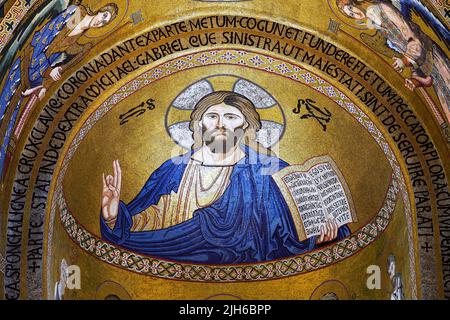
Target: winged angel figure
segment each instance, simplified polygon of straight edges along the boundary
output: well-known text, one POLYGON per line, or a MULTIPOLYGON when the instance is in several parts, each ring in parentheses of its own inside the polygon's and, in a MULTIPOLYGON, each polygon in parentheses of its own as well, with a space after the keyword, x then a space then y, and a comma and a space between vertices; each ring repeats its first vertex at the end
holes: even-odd
POLYGON ((384 55, 393 56, 393 66, 396 71, 401 72, 407 67, 411 67, 411 74, 405 81, 405 86, 412 91, 416 88, 425 87, 433 87, 436 93, 448 121, 450 121, 450 63, 442 48, 413 21, 413 13, 420 17, 435 33, 438 38, 450 49, 450 31, 418 0, 337 0, 338 7, 342 13, 349 17, 366 24, 368 28, 377 30, 375 35, 362 34, 361 37, 368 46, 384 55))
POLYGON ((65 9, 36 28, 29 40, 22 44, 23 48, 17 48, 20 52, 14 61, 10 52, 6 59, 11 63, 0 96, 0 126, 9 113, 9 118, 3 139, 3 144, 0 150, 0 176, 2 175, 4 162, 13 129, 16 124, 18 115, 24 99, 27 99, 27 103, 23 110, 31 110, 38 101, 42 100, 50 83, 61 79, 64 72, 81 60, 86 52, 92 48, 93 43, 80 44, 79 39, 90 29, 103 27, 116 18, 118 9, 116 3, 110 3, 93 12, 87 5, 68 5, 69 1, 63 1, 65 9), (12 113, 8 112, 12 108, 12 113))

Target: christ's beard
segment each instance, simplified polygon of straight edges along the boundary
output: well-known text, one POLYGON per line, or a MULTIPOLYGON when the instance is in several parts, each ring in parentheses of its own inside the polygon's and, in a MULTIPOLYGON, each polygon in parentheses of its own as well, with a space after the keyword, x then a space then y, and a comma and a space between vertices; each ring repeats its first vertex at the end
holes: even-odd
POLYGON ((240 127, 233 131, 224 128, 208 130, 202 128, 203 140, 204 142, 209 148, 213 153, 221 153, 226 154, 238 144, 244 135, 244 130, 240 127))

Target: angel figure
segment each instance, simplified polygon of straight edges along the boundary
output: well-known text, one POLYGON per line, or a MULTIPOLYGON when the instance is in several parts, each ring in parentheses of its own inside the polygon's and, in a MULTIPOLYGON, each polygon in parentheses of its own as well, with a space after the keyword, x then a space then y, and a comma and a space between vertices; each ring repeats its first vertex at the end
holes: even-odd
POLYGON ((417 0, 373 0, 369 1, 347 0, 337 0, 337 5, 341 12, 349 17, 365 23, 369 29, 376 29, 384 38, 388 47, 394 50, 399 55, 393 57, 392 65, 396 71, 401 72, 407 67, 411 68, 412 74, 405 81, 405 86, 412 91, 416 88, 423 87, 433 87, 437 95, 448 121, 450 121, 450 63, 442 48, 426 34, 412 20, 411 12, 413 11, 423 18, 426 23, 432 27, 440 39, 449 47, 450 32, 417 0))
POLYGON ((10 114, 9 121, 3 136, 3 144, 0 150, 0 177, 3 171, 3 166, 11 136, 12 131, 15 125, 20 108, 24 99, 28 99, 27 105, 22 109, 29 112, 38 100, 42 100, 46 93, 47 88, 51 82, 61 80, 63 72, 80 61, 86 52, 92 48, 92 43, 80 44, 79 39, 90 29, 104 27, 117 17, 118 8, 116 4, 110 3, 95 11, 84 5, 72 5, 49 21, 33 34, 32 39, 12 64, 0 96, 0 126, 7 113, 8 106, 12 105, 13 110, 10 114))

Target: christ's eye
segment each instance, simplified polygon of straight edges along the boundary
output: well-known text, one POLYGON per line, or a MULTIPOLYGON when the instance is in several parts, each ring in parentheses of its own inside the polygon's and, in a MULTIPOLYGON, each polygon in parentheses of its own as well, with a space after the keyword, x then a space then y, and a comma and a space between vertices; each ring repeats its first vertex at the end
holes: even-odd
POLYGON ((212 114, 205 116, 209 119, 213 120, 217 119, 217 115, 212 114))
POLYGON ((233 120, 237 119, 237 117, 233 115, 227 115, 226 114, 225 119, 229 120, 233 120))

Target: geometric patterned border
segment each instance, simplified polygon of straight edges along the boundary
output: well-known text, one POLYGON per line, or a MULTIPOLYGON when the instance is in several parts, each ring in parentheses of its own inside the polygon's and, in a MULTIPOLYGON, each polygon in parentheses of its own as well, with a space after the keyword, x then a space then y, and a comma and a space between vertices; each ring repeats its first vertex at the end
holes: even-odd
POLYGON ((443 21, 444 26, 449 27, 449 23, 447 15, 448 15, 448 12, 446 11, 450 10, 450 2, 447 0, 428 0, 427 2, 437 10, 441 16, 441 19, 439 20, 443 21))
MULTIPOLYGON (((324 79, 296 64, 271 56, 247 50, 223 49, 215 49, 197 52, 178 57, 161 64, 143 73, 123 86, 113 94, 93 112, 76 135, 64 158, 56 183, 55 196, 51 204, 47 267, 50 271, 52 228, 58 203, 60 207, 60 215, 67 232, 82 248, 106 262, 135 271, 152 270, 144 273, 150 273, 159 270, 168 277, 169 269, 174 271, 173 277, 185 277, 187 272, 192 279, 198 277, 191 274, 202 274, 211 281, 222 278, 220 271, 217 275, 207 274, 208 266, 199 271, 198 266, 190 265, 168 262, 161 259, 138 259, 136 254, 113 246, 96 238, 75 221, 65 207, 62 196, 62 182, 70 160, 81 142, 92 127, 116 104, 135 92, 160 79, 191 68, 212 65, 232 65, 246 67, 263 71, 287 78, 306 85, 331 99, 357 120, 369 133, 384 153, 393 171, 391 186, 385 201, 385 206, 389 206, 393 190, 400 190, 402 197, 407 223, 410 259, 410 273, 414 284, 416 280, 414 251, 413 244, 411 207, 405 182, 395 155, 381 132, 365 113, 342 92, 324 79), (163 265, 169 268, 164 270, 163 265)), ((229 270, 223 274, 235 274, 234 279, 246 279, 255 275, 259 279, 266 273, 276 277, 295 272, 304 272, 336 262, 365 247, 375 240, 376 236, 386 228, 391 216, 389 212, 380 210, 372 222, 351 236, 330 247, 303 255, 305 260, 299 261, 297 257, 281 261, 241 267, 241 273, 229 270), (258 270, 258 266, 266 271, 258 270)), ((417 297, 416 287, 412 287, 412 298, 417 297)))
POLYGON ((0 22, 0 53, 8 42, 14 33, 14 31, 28 11, 38 0, 17 0, 12 6, 8 12, 6 13, 4 18, 0 22))

